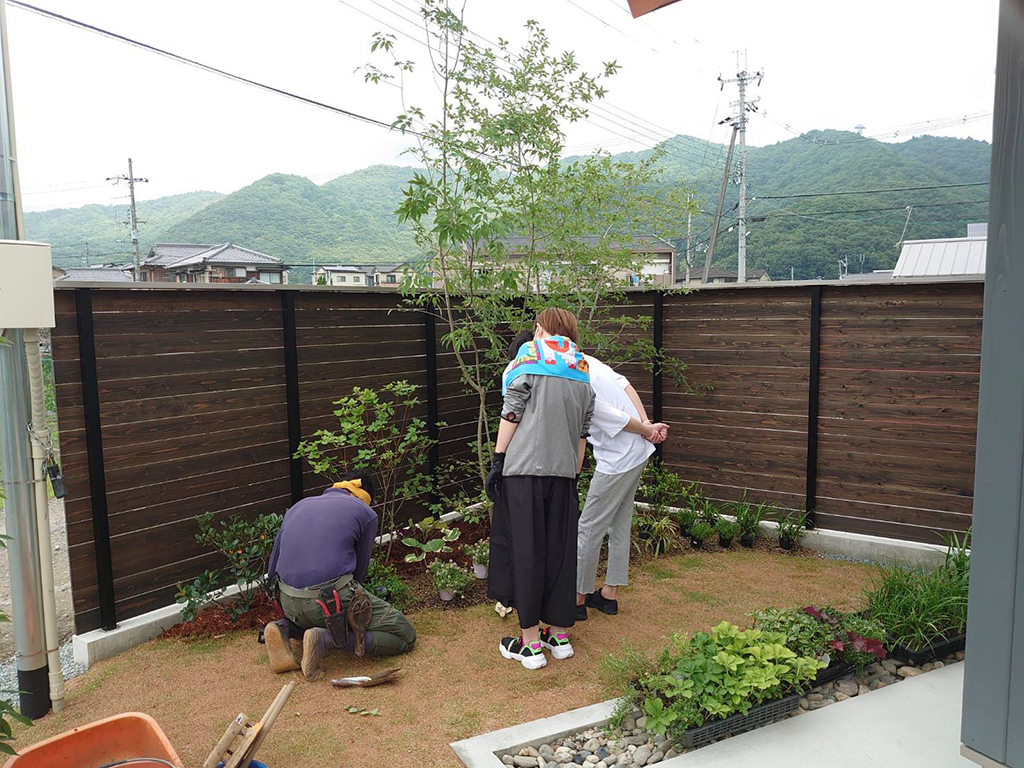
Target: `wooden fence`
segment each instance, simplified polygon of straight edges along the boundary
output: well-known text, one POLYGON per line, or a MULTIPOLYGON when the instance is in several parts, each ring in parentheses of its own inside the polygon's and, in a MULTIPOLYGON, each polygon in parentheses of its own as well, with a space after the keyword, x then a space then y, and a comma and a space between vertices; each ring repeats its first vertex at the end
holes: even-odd
MULTIPOLYGON (((319 288, 57 287, 53 342, 76 631, 86 632, 173 602, 176 585, 217 564, 217 557, 196 545, 194 516, 210 510, 221 516, 279 512, 326 484, 290 457, 300 439, 334 423, 331 402, 357 386, 378 387, 399 377, 425 387, 424 419, 444 421, 435 465, 466 455, 475 429, 475 398, 464 394, 456 365, 430 315, 406 308, 394 293, 358 294, 319 288)), ((714 388, 695 394, 637 366, 623 366, 650 409, 673 426, 664 461, 687 479, 699 480, 716 499, 772 499, 793 510, 807 505, 819 527, 938 542, 937 532, 965 529, 970 524, 982 312, 982 284, 946 282, 717 287, 690 294, 634 293, 634 310, 653 316, 653 342, 688 363, 690 382, 714 388)))

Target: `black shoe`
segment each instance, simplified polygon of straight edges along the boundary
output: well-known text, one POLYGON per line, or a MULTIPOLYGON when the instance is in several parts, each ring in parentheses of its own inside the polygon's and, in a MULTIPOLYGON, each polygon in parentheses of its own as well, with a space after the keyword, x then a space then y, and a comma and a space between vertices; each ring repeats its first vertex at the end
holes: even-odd
POLYGON ((588 616, 586 604, 577 605, 576 622, 587 620, 588 616))
POLYGON ((618 604, 616 600, 611 600, 604 598, 600 591, 596 591, 586 596, 586 606, 592 607, 608 615, 616 615, 618 612, 618 604))
POLYGON ((517 638, 505 637, 499 642, 499 652, 506 659, 519 661, 526 669, 535 670, 546 666, 547 660, 543 652, 543 644, 539 641, 531 646, 524 644, 521 637, 517 638))

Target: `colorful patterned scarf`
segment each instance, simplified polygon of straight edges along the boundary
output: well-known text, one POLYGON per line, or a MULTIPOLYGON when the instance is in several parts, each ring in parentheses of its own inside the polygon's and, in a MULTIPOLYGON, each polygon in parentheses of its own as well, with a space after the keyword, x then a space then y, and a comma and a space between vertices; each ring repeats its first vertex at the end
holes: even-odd
POLYGON ((522 374, 553 376, 590 383, 589 365, 575 343, 563 336, 552 336, 543 340, 524 343, 513 360, 505 370, 502 380, 502 392, 503 396, 511 383, 522 374))

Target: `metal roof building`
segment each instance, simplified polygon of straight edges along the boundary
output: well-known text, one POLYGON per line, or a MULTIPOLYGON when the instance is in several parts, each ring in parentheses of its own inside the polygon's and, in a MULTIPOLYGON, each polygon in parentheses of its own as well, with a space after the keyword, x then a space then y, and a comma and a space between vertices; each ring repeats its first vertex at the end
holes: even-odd
POLYGON ((978 237, 966 237, 964 238, 953 238, 905 241, 893 273, 895 279, 914 277, 967 275, 981 275, 985 274, 987 239, 978 237))

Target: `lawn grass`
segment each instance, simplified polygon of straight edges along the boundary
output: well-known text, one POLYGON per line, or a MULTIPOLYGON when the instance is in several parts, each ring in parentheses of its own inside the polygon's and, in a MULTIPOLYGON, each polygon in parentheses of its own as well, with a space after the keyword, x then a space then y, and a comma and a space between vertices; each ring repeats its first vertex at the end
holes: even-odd
POLYGON ((652 653, 662 649, 671 633, 704 630, 725 619, 747 626, 749 612, 771 605, 832 604, 845 609, 860 607, 860 593, 874 571, 869 566, 817 558, 810 554, 786 555, 760 550, 733 550, 663 557, 635 567, 630 587, 620 590, 620 614, 612 618, 591 610, 591 618, 573 629, 574 658, 533 673, 500 658, 496 649, 500 636, 518 631, 514 616, 501 620, 490 606, 476 605, 460 611, 432 609, 410 615, 419 635, 415 652, 393 660, 358 659, 341 653, 330 658, 328 677, 370 673, 392 666, 404 667, 399 683, 363 690, 333 689, 326 680, 307 684, 298 673, 272 675, 253 631, 200 642, 156 640, 95 666, 84 676, 70 681, 66 710, 19 731, 15 746, 24 746, 97 719, 125 711, 149 712, 160 724, 186 765, 200 765, 230 720, 241 711, 257 720, 286 681, 295 680, 299 684, 260 752, 260 759, 274 768, 315 765, 364 765, 458 767, 448 742, 601 701, 611 696, 597 672, 602 657, 621 649, 624 637, 633 645, 652 653), (359 718, 343 712, 346 705, 381 709, 381 717, 359 718))

